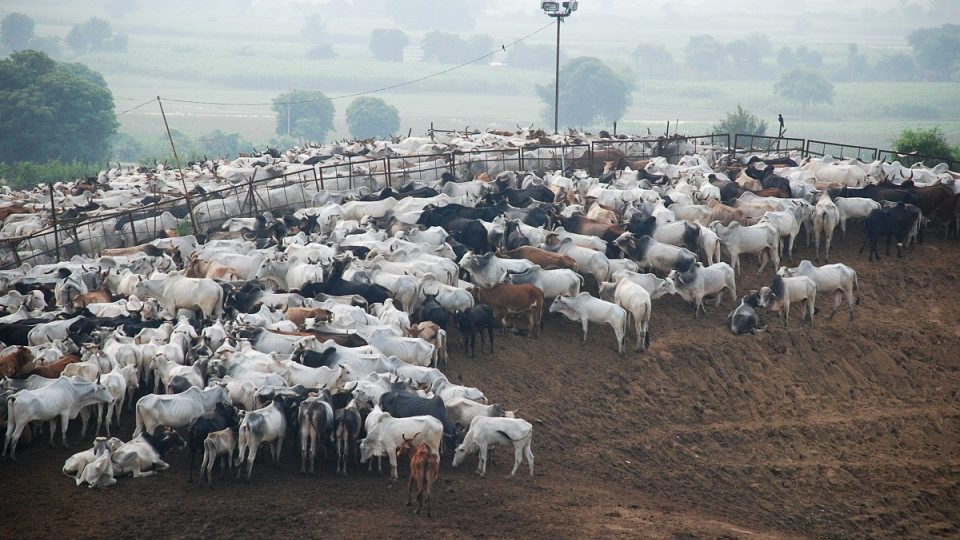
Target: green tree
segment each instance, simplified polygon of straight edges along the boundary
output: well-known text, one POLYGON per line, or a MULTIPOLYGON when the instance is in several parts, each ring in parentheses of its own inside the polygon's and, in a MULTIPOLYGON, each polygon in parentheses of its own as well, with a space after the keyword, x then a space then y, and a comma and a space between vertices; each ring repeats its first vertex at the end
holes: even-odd
MULTIPOLYGON (((508 66, 519 69, 531 69, 540 70, 553 69, 555 64, 555 50, 553 45, 529 45, 522 42, 516 44, 508 49, 503 62, 508 66)), ((561 62, 565 62, 565 56, 561 51, 561 62)))
POLYGON ((917 76, 917 69, 913 57, 907 54, 899 53, 887 55, 878 60, 876 66, 877 77, 882 80, 893 81, 908 81, 915 80, 917 76))
POLYGON ((351 136, 357 139, 366 139, 374 137, 388 137, 399 130, 400 120, 397 108, 388 104, 380 98, 368 97, 359 97, 354 99, 346 110, 346 119, 351 136))
POLYGON ((491 37, 485 34, 474 35, 465 40, 456 34, 437 31, 426 33, 421 42, 424 60, 431 60, 443 63, 461 63, 478 57, 491 51, 493 47, 493 41, 491 37))
MULTIPOLYGON (((589 126, 595 123, 605 125, 618 120, 623 116, 630 101, 630 84, 598 59, 591 57, 579 57, 571 60, 562 66, 560 74, 560 123, 564 126, 589 126)), ((536 92, 547 106, 545 118, 552 119, 554 115, 554 84, 537 85, 536 92)))
POLYGON ((946 24, 937 28, 921 28, 908 35, 908 41, 913 49, 917 64, 924 69, 934 72, 939 79, 947 79, 960 62, 960 25, 952 24, 946 24))
POLYGON ((639 73, 645 77, 662 79, 671 76, 675 69, 673 56, 663 45, 640 44, 633 50, 633 59, 636 61, 639 73))
POLYGON ((330 44, 322 43, 314 46, 307 50, 306 57, 313 60, 321 60, 333 58, 338 56, 336 52, 330 44))
POLYGON ((746 110, 739 104, 737 104, 737 111, 732 113, 728 112, 724 120, 712 127, 711 133, 720 134, 734 134, 765 135, 767 127, 767 122, 762 120, 758 117, 746 110))
POLYGON ((236 157, 241 151, 253 147, 250 143, 241 138, 240 134, 236 133, 225 133, 218 129, 217 130, 199 137, 197 141, 197 151, 202 154, 230 158, 236 157))
POLYGON ((113 97, 101 75, 78 63, 58 63, 39 51, 28 50, 15 53, 0 61, 0 162, 29 161, 42 162, 51 160, 68 161, 97 162, 107 158, 109 151, 108 138, 115 133, 118 125, 114 111, 113 97))
POLYGON ((14 51, 23 50, 29 47, 29 43, 34 36, 34 32, 35 22, 28 16, 21 13, 10 13, 0 21, 0 43, 9 50, 14 51))
POLYGON ((127 51, 128 39, 127 35, 119 32, 114 33, 109 22, 103 19, 95 17, 73 26, 65 38, 65 42, 77 53, 104 51, 123 52, 127 51))
POLYGON ((288 133, 288 126, 290 135, 316 141, 323 141, 327 133, 333 129, 334 106, 330 100, 322 91, 294 90, 288 93, 281 94, 273 100, 272 110, 276 113, 277 121, 276 133, 283 135, 288 133))
POLYGON ((132 162, 136 161, 145 154, 145 147, 141 142, 132 136, 126 133, 118 132, 110 138, 109 142, 110 148, 110 159, 119 161, 132 162))
POLYGON ((801 69, 795 69, 783 75, 775 84, 774 89, 776 94, 786 99, 799 103, 801 107, 801 114, 805 116, 807 106, 822 103, 832 103, 834 92, 832 84, 815 72, 801 69))
POLYGON ((699 73, 713 73, 721 70, 726 60, 726 52, 724 46, 714 37, 707 35, 690 36, 687 44, 684 49, 687 64, 690 68, 699 73))
POLYGON ((399 29, 374 29, 371 33, 369 47, 375 59, 383 61, 403 62, 403 49, 408 45, 410 40, 408 35, 399 29))
POLYGON ((913 129, 909 128, 902 130, 898 137, 892 141, 895 151, 903 154, 916 153, 931 156, 950 158, 955 160, 960 159, 960 148, 950 145, 941 129, 936 126, 928 129, 922 128, 913 129))

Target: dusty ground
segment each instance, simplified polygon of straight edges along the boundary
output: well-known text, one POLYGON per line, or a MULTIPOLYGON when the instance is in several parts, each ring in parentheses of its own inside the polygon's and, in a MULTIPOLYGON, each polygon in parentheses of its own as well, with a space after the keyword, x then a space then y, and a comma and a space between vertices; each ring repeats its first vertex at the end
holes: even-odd
MULTIPOLYGON (((892 257, 870 265, 856 250, 862 237, 856 234, 834 256, 859 271, 863 299, 853 323, 841 315, 829 322, 822 311, 813 330, 794 320, 788 331, 778 328, 757 337, 733 337, 721 325, 729 304, 695 320, 692 308, 671 297, 654 305, 651 351, 617 356, 610 328, 592 327, 588 345, 581 345, 578 325, 548 317, 543 338, 501 337, 495 356, 470 360, 456 350, 448 371, 535 423, 536 476, 506 479, 506 453, 502 453, 485 480, 473 475, 474 460, 457 470, 444 461, 432 519, 412 516, 404 503, 403 485, 390 487, 384 477, 353 468, 349 478, 333 477, 331 462, 315 477, 301 476, 294 443, 288 440, 280 468, 258 463, 251 486, 226 479, 211 489, 186 482, 185 455, 173 456, 172 469, 150 479, 122 479, 119 485, 99 492, 76 487, 59 470, 73 450, 49 449, 43 442, 21 447, 18 463, 0 463, 0 484, 7 494, 3 537, 100 536, 142 537, 259 536, 284 534, 407 537, 411 534, 449 537, 836 538, 960 537, 960 355, 960 289, 957 285, 960 244, 933 239, 901 260, 892 257)), ((770 281, 770 269, 758 280, 753 259, 745 262, 741 291, 770 281)), ((125 418, 123 435, 129 437, 131 417, 125 418)), ((813 252, 799 247, 797 260, 813 252)))

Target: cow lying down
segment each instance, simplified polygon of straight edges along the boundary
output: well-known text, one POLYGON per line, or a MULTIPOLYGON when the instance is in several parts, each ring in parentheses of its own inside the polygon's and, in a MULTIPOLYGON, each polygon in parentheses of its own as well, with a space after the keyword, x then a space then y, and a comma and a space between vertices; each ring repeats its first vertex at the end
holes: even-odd
POLYGON ((766 325, 761 326, 759 318, 756 309, 760 304, 760 295, 758 291, 751 291, 742 298, 740 304, 728 314, 725 320, 725 324, 734 335, 751 334, 756 335, 758 331, 766 330, 766 325))

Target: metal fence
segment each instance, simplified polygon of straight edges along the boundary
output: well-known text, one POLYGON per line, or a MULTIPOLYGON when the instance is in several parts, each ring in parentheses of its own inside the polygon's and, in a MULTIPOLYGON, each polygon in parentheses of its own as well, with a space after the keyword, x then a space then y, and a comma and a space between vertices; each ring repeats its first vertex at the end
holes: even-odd
POLYGON ((768 154, 774 154, 783 156, 792 152, 796 152, 802 155, 805 153, 805 140, 803 139, 741 134, 736 134, 734 138, 734 155, 752 153, 756 152, 768 154))
POLYGON ((91 218, 73 217, 57 211, 50 185, 52 212, 47 226, 35 233, 14 238, 0 238, 0 269, 13 268, 25 262, 33 264, 65 260, 77 255, 92 257, 99 255, 102 249, 142 244, 157 238, 163 230, 189 228, 205 235, 216 230, 230 217, 255 217, 268 209, 278 216, 314 204, 315 197, 323 191, 334 191, 366 186, 372 190, 413 181, 438 182, 445 171, 459 177, 475 177, 485 172, 493 176, 506 170, 551 170, 581 168, 597 173, 613 152, 631 161, 646 159, 659 155, 674 160, 682 155, 711 150, 736 154, 755 152, 782 154, 795 151, 807 156, 830 155, 841 158, 856 158, 866 161, 898 161, 907 166, 920 162, 929 166, 946 163, 952 170, 957 163, 946 157, 909 154, 843 143, 737 134, 731 139, 729 134, 600 140, 585 144, 557 145, 532 145, 521 148, 488 149, 384 158, 348 155, 335 164, 292 166, 281 176, 257 178, 257 168, 251 178, 227 185, 216 190, 164 198, 144 207, 119 210, 91 218), (187 222, 192 206, 193 218, 187 222))

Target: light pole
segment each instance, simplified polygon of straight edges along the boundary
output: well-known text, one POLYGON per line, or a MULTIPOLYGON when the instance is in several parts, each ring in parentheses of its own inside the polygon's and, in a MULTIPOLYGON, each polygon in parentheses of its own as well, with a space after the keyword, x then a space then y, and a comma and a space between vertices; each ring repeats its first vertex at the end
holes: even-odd
POLYGON ((559 102, 559 80, 560 30, 560 25, 563 19, 569 16, 578 9, 578 1, 565 1, 561 2, 553 1, 541 1, 541 9, 549 16, 557 19, 556 55, 555 70, 555 95, 554 134, 558 134, 559 102))

